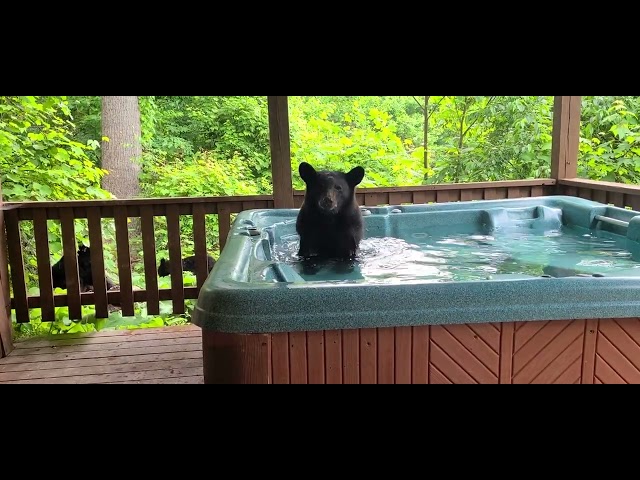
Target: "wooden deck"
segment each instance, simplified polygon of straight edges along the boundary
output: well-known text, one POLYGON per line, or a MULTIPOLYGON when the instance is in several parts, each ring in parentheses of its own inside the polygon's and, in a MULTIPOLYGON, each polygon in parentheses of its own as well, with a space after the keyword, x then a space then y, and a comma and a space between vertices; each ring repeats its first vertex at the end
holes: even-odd
POLYGON ((122 383, 143 384, 150 383, 173 384, 203 384, 202 345, 201 329, 195 326, 150 329, 109 331, 90 334, 67 335, 18 341, 12 353, 0 361, 0 384, 29 383, 68 384, 115 384, 122 383))

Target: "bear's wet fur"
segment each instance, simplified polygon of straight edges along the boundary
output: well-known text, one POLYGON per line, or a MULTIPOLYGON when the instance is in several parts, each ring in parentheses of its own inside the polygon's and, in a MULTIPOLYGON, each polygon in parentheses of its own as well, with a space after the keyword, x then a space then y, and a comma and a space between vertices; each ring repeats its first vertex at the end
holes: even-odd
MULTIPOLYGON (((90 248, 80 244, 77 254, 77 260, 80 288, 80 292, 88 292, 93 291, 93 281, 90 248)), ((67 289, 64 261, 64 255, 51 267, 52 277, 52 283, 54 288, 67 289)), ((116 285, 110 278, 105 277, 107 291, 111 289, 116 285)))
POLYGON ((365 172, 364 168, 358 166, 346 173, 335 171, 317 171, 309 164, 304 162, 299 165, 299 174, 306 185, 305 198, 296 220, 296 229, 300 239, 298 255, 307 265, 315 260, 329 260, 350 261, 355 259, 360 242, 364 236, 363 217, 355 196, 355 190, 364 178, 365 172))

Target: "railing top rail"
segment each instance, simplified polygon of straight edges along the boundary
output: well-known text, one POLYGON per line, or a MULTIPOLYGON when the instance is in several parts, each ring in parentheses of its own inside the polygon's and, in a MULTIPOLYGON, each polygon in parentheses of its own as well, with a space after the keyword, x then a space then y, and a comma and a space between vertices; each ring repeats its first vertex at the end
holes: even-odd
MULTIPOLYGON (((49 208, 71 208, 136 206, 153 205, 169 205, 200 204, 244 202, 267 201, 273 201, 273 195, 249 195, 245 196, 223 196, 189 197, 148 198, 126 199, 91 200, 39 201, 8 202, 2 207, 7 210, 14 209, 49 208)), ((419 186, 405 186, 362 188, 357 189, 359 193, 386 193, 432 191, 477 189, 537 186, 551 186, 556 184, 556 179, 530 179, 528 180, 481 182, 423 185, 419 186)), ((299 196, 304 195, 304 190, 295 190, 294 195, 299 196)))
POLYGON ((254 195, 250 196, 231 196, 187 197, 149 198, 125 199, 91 200, 42 201, 7 202, 3 205, 8 209, 51 208, 75 208, 98 207, 138 206, 151 205, 163 205, 217 203, 247 202, 258 201, 267 201, 272 200, 272 195, 254 195))
POLYGON ((572 178, 570 179, 561 179, 558 183, 562 185, 583 188, 589 188, 595 190, 603 190, 613 192, 623 193, 635 195, 640 195, 640 185, 632 185, 613 182, 600 181, 577 178, 572 178))
MULTIPOLYGON (((496 188, 521 187, 534 186, 552 186, 556 184, 556 179, 529 179, 527 180, 504 181, 482 182, 459 183, 437 184, 414 186, 385 187, 363 188, 358 188, 357 193, 385 193, 408 192, 434 191, 455 190, 466 190, 496 188)), ((299 196, 304 194, 304 190, 294 190, 294 195, 299 196)))

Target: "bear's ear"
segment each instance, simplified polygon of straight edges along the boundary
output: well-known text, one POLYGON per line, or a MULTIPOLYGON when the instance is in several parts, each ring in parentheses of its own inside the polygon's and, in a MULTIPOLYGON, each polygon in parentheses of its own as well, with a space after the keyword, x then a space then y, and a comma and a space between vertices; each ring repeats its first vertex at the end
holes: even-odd
POLYGON ((316 170, 309 164, 305 162, 302 162, 299 167, 299 173, 303 181, 307 184, 313 183, 317 175, 316 170))
POLYGON ((365 169, 359 166, 354 168, 346 174, 346 178, 348 183, 351 188, 353 188, 360 184, 364 177, 365 173, 365 169))

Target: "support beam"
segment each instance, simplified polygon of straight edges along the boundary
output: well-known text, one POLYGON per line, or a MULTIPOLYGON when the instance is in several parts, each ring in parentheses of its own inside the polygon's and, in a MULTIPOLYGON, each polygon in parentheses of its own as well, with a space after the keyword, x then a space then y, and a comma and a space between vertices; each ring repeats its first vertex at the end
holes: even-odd
POLYGON ((7 250, 5 229, 4 222, 4 216, 1 183, 0 185, 0 358, 2 358, 10 353, 13 347, 12 342, 12 329, 10 313, 11 312, 10 301, 9 283, 7 261, 7 250))
POLYGON ((577 177, 577 168, 579 149, 581 108, 581 96, 555 96, 554 101, 554 115, 553 119, 551 176, 557 180, 577 177))
POLYGON ((292 181, 289 122, 288 101, 287 96, 268 96, 269 125, 271 156, 272 173, 274 206, 276 209, 281 208, 294 208, 292 181))

